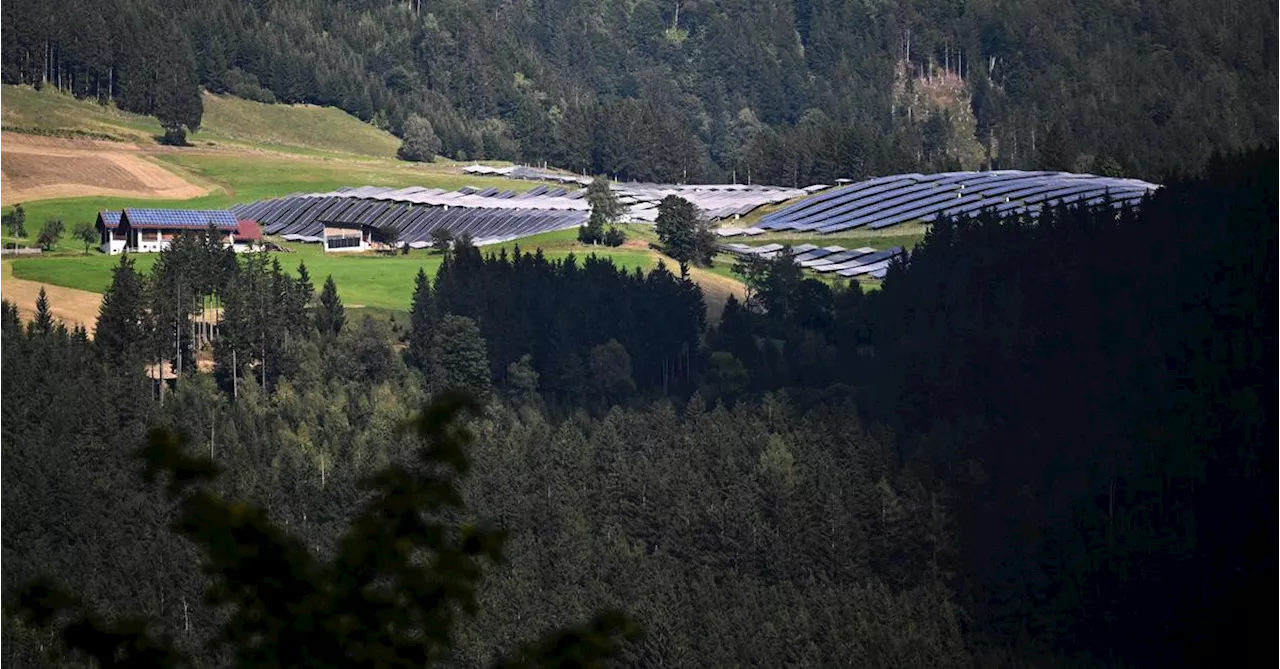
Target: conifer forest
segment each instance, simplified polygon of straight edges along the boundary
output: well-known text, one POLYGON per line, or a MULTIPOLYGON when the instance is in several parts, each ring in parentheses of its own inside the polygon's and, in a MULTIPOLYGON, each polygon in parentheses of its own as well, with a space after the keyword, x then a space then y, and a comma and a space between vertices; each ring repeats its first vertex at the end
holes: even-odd
POLYGON ((195 0, 5 1, 2 81, 56 89, 158 118, 173 144, 200 125, 202 89, 265 102, 335 106, 388 131, 449 160, 504 160, 626 181, 806 185, 898 173, 1004 169, 1071 171, 1160 182, 1137 206, 1062 202, 1034 217, 989 211, 933 221, 875 284, 816 276, 784 252, 727 266, 694 206, 671 195, 655 225, 665 262, 625 269, 602 251, 627 242, 605 178, 591 188, 592 215, 583 254, 475 244, 465 233, 432 245, 439 269, 418 271, 408 312, 381 313, 344 301, 344 283, 284 253, 234 252, 214 226, 177 235, 144 271, 135 252, 117 258, 93 328, 60 322, 43 291, 30 318, 7 298, 0 313, 1 570, 0 663, 15 667, 1158 667, 1273 666, 1277 584, 1277 183, 1277 15, 1275 3, 1130 0, 629 0, 195 0), (730 271, 746 288, 714 312, 693 272, 730 271))

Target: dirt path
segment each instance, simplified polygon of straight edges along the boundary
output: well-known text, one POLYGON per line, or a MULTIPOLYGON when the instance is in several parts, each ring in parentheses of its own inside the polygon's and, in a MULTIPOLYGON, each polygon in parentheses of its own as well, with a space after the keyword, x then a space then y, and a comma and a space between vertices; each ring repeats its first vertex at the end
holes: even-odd
POLYGON ((136 145, 92 140, 70 140, 0 132, 0 200, 7 204, 45 199, 98 195, 166 199, 190 199, 207 194, 211 189, 190 182, 150 159, 136 145))
POLYGON ((0 263, 0 297, 16 305, 24 321, 28 321, 34 316, 36 300, 41 286, 45 288, 53 316, 62 321, 70 328, 78 324, 83 325, 92 335, 103 297, 101 294, 58 286, 47 285, 32 281, 17 279, 13 276, 11 262, 7 260, 0 263))
POLYGON ((738 281, 703 269, 691 268, 691 276, 699 285, 703 292, 707 310, 707 318, 709 323, 718 323, 724 310, 724 306, 731 294, 740 302, 744 301, 746 290, 744 285, 738 281))

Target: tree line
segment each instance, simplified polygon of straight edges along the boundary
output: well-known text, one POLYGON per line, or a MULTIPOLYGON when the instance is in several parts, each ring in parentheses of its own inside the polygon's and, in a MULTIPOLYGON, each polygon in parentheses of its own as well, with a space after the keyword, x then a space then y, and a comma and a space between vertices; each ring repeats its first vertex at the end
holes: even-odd
POLYGON ((0 69, 4 82, 49 86, 158 117, 170 142, 199 127, 202 112, 198 87, 262 101, 334 105, 405 138, 404 157, 544 161, 572 170, 638 180, 755 182, 798 186, 921 169, 974 168, 950 147, 957 138, 982 144, 984 167, 1098 170, 1162 181, 1169 172, 1191 173, 1213 152, 1276 136, 1274 5, 1256 0, 1230 0, 1207 11, 1189 0, 1101 6, 1084 0, 1023 2, 920 0, 888 6, 832 0, 729 2, 640 0, 622 5, 581 0, 486 4, 457 0, 424 3, 417 0, 144 2, 137 0, 46 2, 15 0, 5 5, 0 69), (950 106, 906 104, 945 75, 960 80, 960 97, 950 106), (973 117, 957 131, 956 114, 973 117))

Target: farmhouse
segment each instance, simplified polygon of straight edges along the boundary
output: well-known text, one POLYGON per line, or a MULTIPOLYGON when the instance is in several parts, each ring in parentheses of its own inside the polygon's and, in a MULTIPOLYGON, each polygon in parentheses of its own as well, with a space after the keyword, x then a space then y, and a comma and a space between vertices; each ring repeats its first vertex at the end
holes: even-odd
POLYGON ((184 232, 204 232, 212 225, 220 235, 223 243, 231 246, 238 252, 252 250, 261 243, 262 233, 260 226, 253 220, 239 221, 231 212, 222 210, 184 210, 127 208, 121 211, 101 211, 97 217, 96 226, 100 235, 102 252, 115 255, 124 252, 158 252, 164 250, 176 236, 184 232))

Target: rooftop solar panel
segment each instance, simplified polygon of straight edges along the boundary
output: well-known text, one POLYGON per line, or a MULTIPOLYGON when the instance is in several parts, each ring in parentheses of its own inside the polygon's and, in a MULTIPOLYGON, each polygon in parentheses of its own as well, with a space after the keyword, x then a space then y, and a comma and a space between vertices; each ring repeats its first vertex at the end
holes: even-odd
POLYGON ((130 226, 144 228, 206 228, 211 224, 220 229, 236 229, 239 220, 228 210, 194 210, 127 208, 123 210, 122 220, 127 220, 130 226))

